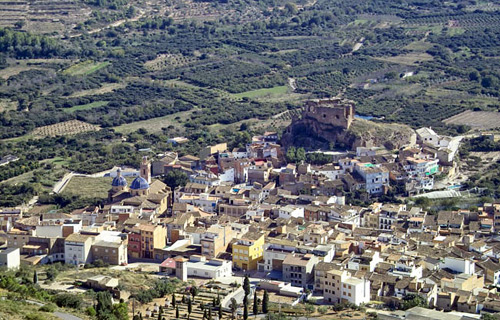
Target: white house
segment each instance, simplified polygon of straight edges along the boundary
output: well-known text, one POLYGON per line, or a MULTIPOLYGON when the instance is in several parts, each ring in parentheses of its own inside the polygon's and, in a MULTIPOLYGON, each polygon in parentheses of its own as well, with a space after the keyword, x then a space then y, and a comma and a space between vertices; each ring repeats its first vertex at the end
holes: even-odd
POLYGON ((353 277, 349 277, 342 282, 342 299, 347 301, 356 305, 367 303, 370 301, 370 282, 367 280, 353 277))
POLYGON ((447 268, 454 272, 459 273, 464 273, 469 275, 473 275, 475 272, 475 262, 467 259, 451 257, 445 257, 444 261, 440 262, 439 266, 440 266, 441 269, 447 268))
POLYGON ((232 262, 230 261, 218 259, 213 259, 206 261, 205 257, 197 255, 192 255, 187 263, 187 275, 193 277, 198 277, 211 279, 226 278, 232 276, 232 262))
POLYGON ((437 147, 439 144, 440 136, 433 130, 430 128, 424 127, 416 130, 417 136, 417 141, 421 143, 423 143, 437 147))
POLYGON ((279 218, 287 219, 294 218, 304 218, 304 209, 305 208, 292 205, 287 205, 285 206, 280 208, 278 212, 279 212, 279 218))
POLYGON ((203 193, 199 195, 189 195, 185 194, 181 196, 178 200, 179 203, 188 203, 200 208, 201 209, 206 212, 215 212, 216 207, 219 200, 219 198, 217 197, 211 196, 207 193, 203 193))
POLYGON ((18 248, 6 248, 8 249, 1 250, 0 253, 0 267, 5 267, 10 270, 14 269, 18 269, 20 266, 20 249, 18 248))
POLYGON ((227 169, 222 173, 218 176, 220 182, 229 182, 233 183, 234 181, 235 176, 235 172, 234 168, 230 168, 228 169, 227 169))
POLYGON ((324 276, 324 301, 330 303, 338 303, 349 302, 358 305, 370 302, 370 281, 363 278, 352 277, 350 273, 345 270, 336 270, 334 269, 327 272, 324 276))
POLYGON ((74 265, 85 264, 91 262, 91 248, 94 241, 94 236, 76 233, 75 233, 68 236, 65 240, 64 248, 65 252, 65 263, 74 265))

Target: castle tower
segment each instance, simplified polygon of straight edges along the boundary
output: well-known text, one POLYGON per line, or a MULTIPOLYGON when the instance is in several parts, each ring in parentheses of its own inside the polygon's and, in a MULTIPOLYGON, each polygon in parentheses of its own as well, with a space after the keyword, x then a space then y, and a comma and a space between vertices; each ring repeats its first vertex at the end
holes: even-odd
POLYGON ((145 179, 148 183, 148 184, 151 183, 151 163, 148 159, 147 156, 144 156, 142 160, 142 162, 140 166, 140 176, 145 179))

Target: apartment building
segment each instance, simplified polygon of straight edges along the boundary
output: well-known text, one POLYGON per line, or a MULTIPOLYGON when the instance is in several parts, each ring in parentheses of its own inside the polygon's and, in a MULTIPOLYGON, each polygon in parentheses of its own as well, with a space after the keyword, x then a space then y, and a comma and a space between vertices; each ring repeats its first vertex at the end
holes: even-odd
POLYGON ((389 186, 389 171, 384 167, 380 165, 375 165, 371 163, 357 163, 355 167, 355 171, 362 177, 364 182, 366 191, 371 195, 380 194, 384 194, 389 186))
POLYGON ((370 300, 370 281, 365 279, 353 277, 351 275, 348 271, 333 269, 327 272, 324 281, 324 301, 331 303, 341 303, 348 302, 357 305, 364 303, 368 303, 370 300))
POLYGON ((95 236, 93 235, 75 233, 68 236, 65 240, 65 263, 75 265, 86 264, 91 262, 92 256, 91 248, 94 242, 95 236))
POLYGON ((232 229, 230 225, 225 226, 219 225, 212 225, 206 232, 201 235, 200 243, 202 248, 202 255, 208 258, 215 258, 222 252, 226 251, 228 246, 231 241, 233 237, 232 233, 232 229))
POLYGON ((129 255, 134 258, 139 258, 154 259, 154 249, 163 249, 166 245, 166 228, 160 225, 140 224, 129 229, 127 250, 129 255))
POLYGON ((298 254, 294 253, 294 254, 287 255, 283 261, 283 266, 282 270, 283 274, 283 281, 290 282, 292 286, 300 287, 305 288, 313 288, 314 276, 314 267, 319 261, 318 257, 317 257, 312 254, 298 254))
POLYGON ((233 265, 238 268, 245 271, 257 270, 258 266, 258 262, 263 259, 264 234, 253 232, 248 232, 242 236, 241 239, 233 243, 232 248, 233 255, 232 257, 233 265))

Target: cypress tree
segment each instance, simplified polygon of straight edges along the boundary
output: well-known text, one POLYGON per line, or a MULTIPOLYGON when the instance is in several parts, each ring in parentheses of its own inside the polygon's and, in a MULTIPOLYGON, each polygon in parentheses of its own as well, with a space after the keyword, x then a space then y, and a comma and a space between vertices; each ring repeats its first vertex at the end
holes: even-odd
POLYGON ((264 293, 262 303, 262 312, 266 314, 268 313, 269 296, 268 295, 267 290, 265 290, 264 293))
POLYGON ((257 294, 255 290, 254 294, 253 307, 253 314, 256 315, 258 314, 258 305, 257 294))
POLYGON ((250 293, 250 282, 247 274, 244 279, 243 287, 245 294, 245 299, 247 298, 250 293))
POLYGON ((244 308, 243 319, 246 320, 248 319, 248 302, 246 301, 246 297, 245 299, 244 308))

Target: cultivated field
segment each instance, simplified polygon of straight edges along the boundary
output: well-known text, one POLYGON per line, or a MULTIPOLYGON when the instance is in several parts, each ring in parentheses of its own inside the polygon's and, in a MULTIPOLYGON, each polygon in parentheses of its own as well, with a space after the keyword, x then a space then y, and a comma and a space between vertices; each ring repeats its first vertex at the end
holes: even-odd
POLYGON ((145 68, 151 71, 156 71, 165 69, 165 68, 182 66, 190 63, 197 60, 193 57, 188 57, 181 54, 160 54, 153 60, 148 61, 144 64, 145 68))
POLYGON ((389 62, 399 64, 412 66, 417 65, 419 62, 430 61, 434 58, 432 56, 426 53, 418 53, 414 52, 416 53, 410 53, 402 55, 391 57, 387 57, 373 58, 380 61, 382 61, 389 62))
POLYGON ((451 117, 442 121, 447 124, 458 125, 468 125, 474 129, 481 130, 486 130, 500 127, 500 112, 476 111, 467 110, 457 115, 451 117))
POLYGON ((88 75, 105 67, 109 65, 111 63, 107 62, 95 62, 91 60, 87 60, 82 62, 81 62, 70 67, 63 71, 63 74, 65 74, 73 76, 84 75, 88 75))
POLYGON ((117 132, 127 134, 136 131, 141 128, 146 129, 149 133, 161 132, 162 128, 166 128, 172 125, 178 130, 182 129, 181 127, 183 123, 196 109, 192 109, 192 110, 180 112, 165 116, 141 121, 139 121, 121 125, 114 128, 117 132))
MULTIPOLYGON (((71 179, 63 190, 62 194, 80 195, 87 198, 98 198, 105 199, 107 198, 109 189, 111 189, 111 183, 113 178, 109 177, 101 177, 95 178, 89 177, 75 176, 71 178, 71 179)), ((129 184, 132 182, 133 178, 126 178, 129 184)))
POLYGON ((70 98, 88 96, 103 94, 107 93, 112 92, 115 90, 120 89, 126 87, 127 83, 125 82, 121 82, 123 83, 103 83, 100 88, 94 89, 90 89, 86 90, 78 91, 74 93, 67 97, 70 98))
POLYGON ((77 120, 71 120, 52 125, 40 127, 33 130, 32 134, 35 136, 46 136, 69 135, 76 134, 84 132, 92 131, 96 131, 100 130, 100 127, 95 125, 84 122, 77 120))

